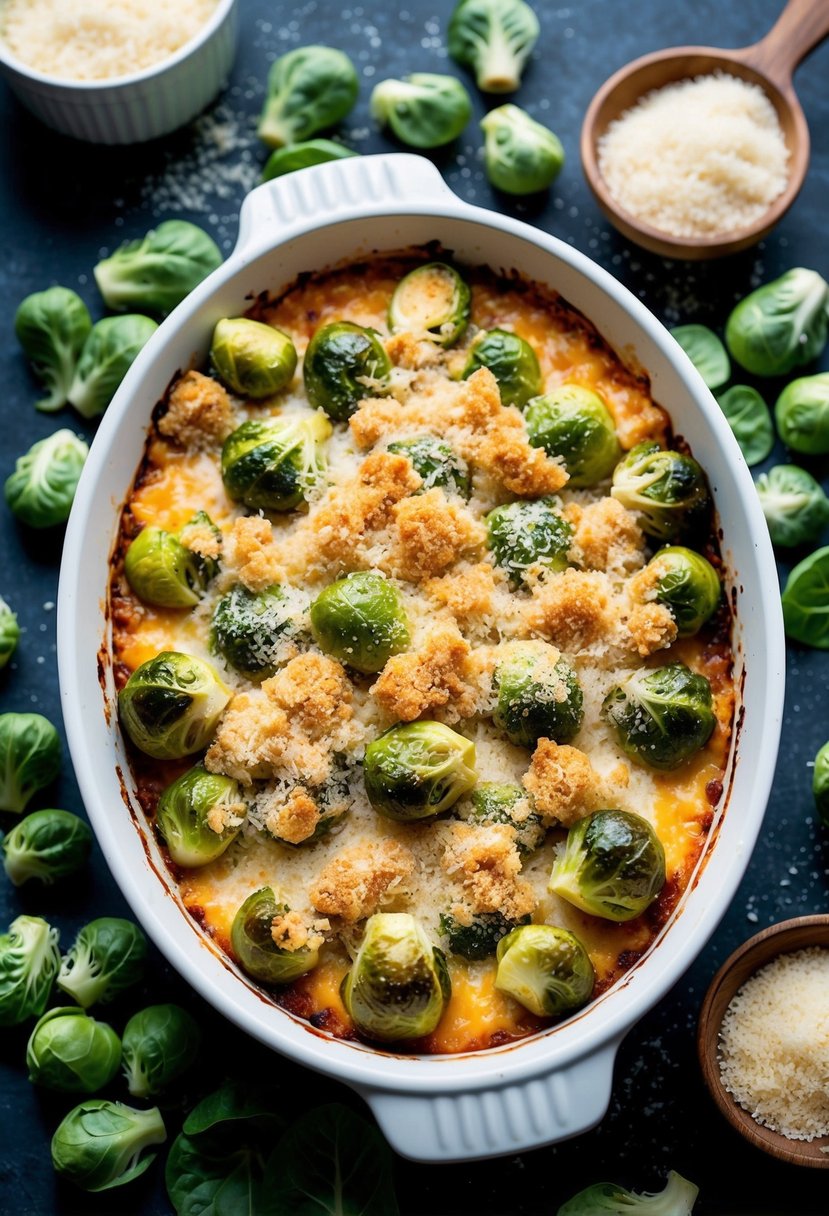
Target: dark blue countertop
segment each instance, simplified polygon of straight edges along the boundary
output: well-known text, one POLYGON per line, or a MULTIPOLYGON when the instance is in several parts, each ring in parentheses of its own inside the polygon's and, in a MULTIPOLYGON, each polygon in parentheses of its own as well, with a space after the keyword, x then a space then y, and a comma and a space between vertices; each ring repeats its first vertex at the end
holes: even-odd
MULTIPOLYGON (((406 0, 405 7, 334 0, 241 0, 242 42, 231 84, 208 116, 178 134, 144 147, 109 149, 83 146, 55 135, 36 122, 0 87, 0 477, 6 478, 16 456, 60 425, 93 434, 74 414, 40 415, 31 407, 36 393, 12 334, 13 311, 24 296, 57 281, 82 293, 96 316, 103 313, 90 271, 100 255, 166 217, 190 218, 213 233, 227 254, 235 240, 239 204, 266 157, 253 129, 270 60, 295 45, 326 41, 350 52, 363 78, 359 103, 341 133, 360 152, 388 151, 393 145, 376 131, 367 111, 371 86, 379 79, 412 71, 459 71, 446 56, 445 35, 451 0, 406 0)), ((608 1179, 657 1190, 671 1167, 700 1185, 699 1216, 821 1216, 829 1211, 827 1174, 785 1166, 748 1147, 723 1122, 703 1090, 693 1041, 699 1004, 710 978, 727 955, 755 931, 780 919, 828 909, 829 842, 812 813, 810 761, 829 734, 829 654, 790 645, 785 719, 778 772, 762 836, 728 914, 693 966, 656 1009, 632 1030, 618 1055, 611 1109, 598 1129, 573 1141, 512 1159, 445 1167, 396 1162, 397 1187, 404 1216, 551 1216, 566 1197, 590 1182, 608 1179)), ((516 101, 557 131, 566 147, 567 165, 548 198, 516 203, 495 195, 484 179, 475 122, 454 147, 434 157, 450 185, 462 198, 519 216, 574 245, 607 267, 668 324, 695 320, 720 325, 738 297, 793 265, 807 265, 829 276, 826 230, 829 192, 829 45, 817 51, 797 74, 797 85, 813 134, 811 169, 801 197, 774 233, 759 247, 724 263, 686 265, 662 261, 626 243, 601 217, 586 190, 578 159, 579 124, 592 93, 615 68, 646 51, 681 43, 742 46, 760 38, 774 21, 779 0, 666 4, 658 0, 536 0, 544 32, 516 101)), ((170 1211, 158 1165, 129 1188, 91 1197, 56 1183, 49 1164, 49 1136, 69 1105, 29 1086, 23 1063, 26 1033, 5 1030, 0 1039, 0 1213, 18 1216, 153 1216, 170 1211)), ((62 536, 26 533, 3 507, 0 511, 0 590, 18 612, 24 632, 17 658, 0 679, 0 711, 34 709, 60 721, 55 649, 55 606, 62 536)), ((224 1023, 156 956, 143 990, 109 1011, 116 1027, 142 1002, 176 999, 196 1013, 208 1033, 207 1059, 217 1081, 225 1074, 264 1079, 291 1111, 325 1100, 353 1101, 343 1087, 289 1065, 224 1023)), ((4 925, 21 912, 42 914, 59 926, 66 945, 79 926, 98 914, 130 914, 98 852, 83 879, 52 888, 0 886, 0 918, 4 925)), ((37 804, 83 810, 66 753, 60 781, 37 804)), ((175 1131, 182 1107, 166 1112, 175 1131)), ((473 87, 477 117, 485 109, 473 87)), ((778 448, 769 464, 786 458, 778 448)))

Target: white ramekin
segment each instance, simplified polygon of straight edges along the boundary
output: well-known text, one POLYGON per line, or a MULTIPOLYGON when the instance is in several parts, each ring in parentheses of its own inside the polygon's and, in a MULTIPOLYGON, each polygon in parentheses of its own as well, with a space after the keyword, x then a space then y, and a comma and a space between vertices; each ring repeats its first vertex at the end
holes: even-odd
POLYGON ((430 1161, 467 1159, 515 1152, 574 1136, 599 1122, 607 1108, 617 1047, 630 1027, 664 995, 702 949, 737 889, 761 825, 775 765, 782 714, 785 652, 777 577, 768 532, 747 466, 723 414, 685 354, 641 302, 592 261, 558 240, 518 221, 463 203, 451 193, 432 164, 420 157, 398 154, 333 162, 274 180, 248 194, 242 209, 235 253, 169 316, 138 357, 103 419, 81 479, 66 536, 59 594, 58 643, 61 692, 69 744, 81 790, 101 848, 127 900, 159 948, 189 982, 235 1024, 281 1053, 350 1085, 367 1099, 392 1145, 405 1156, 430 1161), (120 510, 141 457, 152 410, 176 371, 204 361, 216 320, 243 311, 262 290, 276 293, 304 271, 436 240, 460 261, 512 269, 553 287, 589 318, 624 359, 648 370, 654 393, 708 472, 723 530, 727 589, 735 610, 736 728, 725 788, 705 854, 670 922, 644 957, 592 1005, 558 1026, 511 1045, 464 1056, 421 1057, 379 1052, 363 1044, 335 1040, 267 1002, 186 914, 138 803, 117 723, 107 607, 110 556, 117 536, 120 510))

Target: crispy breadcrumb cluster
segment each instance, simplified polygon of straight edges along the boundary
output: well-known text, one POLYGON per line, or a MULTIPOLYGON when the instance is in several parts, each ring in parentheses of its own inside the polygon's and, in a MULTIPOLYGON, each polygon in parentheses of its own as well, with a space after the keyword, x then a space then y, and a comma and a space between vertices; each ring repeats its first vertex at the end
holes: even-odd
POLYGON ((386 664, 378 680, 371 690, 373 696, 391 720, 409 722, 421 717, 437 718, 449 723, 472 717, 476 713, 478 692, 474 678, 476 670, 470 645, 455 628, 437 628, 429 634, 422 649, 392 657, 386 664))
POLYGON ((343 849, 318 875, 311 887, 310 896, 313 907, 326 916, 341 918, 345 923, 353 923, 369 916, 378 910, 387 894, 400 886, 412 873, 415 867, 415 857, 409 849, 391 838, 378 841, 363 841, 343 849))
POLYGON ((188 371, 177 380, 169 394, 167 411, 158 419, 157 426, 160 433, 182 447, 199 449, 212 447, 226 439, 236 425, 235 412, 225 388, 215 380, 197 371, 188 371))
POLYGON ((568 827, 581 818, 599 808, 605 795, 604 783, 595 771, 588 756, 579 749, 569 745, 560 745, 549 739, 541 738, 536 746, 529 769, 522 779, 522 784, 532 798, 534 807, 547 827, 558 825, 568 827))
POLYGON ((500 912, 509 919, 520 919, 533 911, 538 901, 531 885, 519 877, 522 863, 515 841, 515 829, 505 824, 470 825, 463 823, 449 824, 442 863, 445 872, 461 885, 472 911, 478 913, 500 912))

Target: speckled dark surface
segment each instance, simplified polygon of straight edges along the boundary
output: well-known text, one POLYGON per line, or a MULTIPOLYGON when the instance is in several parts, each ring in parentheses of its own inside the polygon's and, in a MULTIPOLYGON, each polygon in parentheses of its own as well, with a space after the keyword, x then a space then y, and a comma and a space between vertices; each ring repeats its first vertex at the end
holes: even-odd
MULTIPOLYGON (((396 1162, 401 1209, 405 1216, 549 1216, 566 1197, 590 1182, 608 1178, 658 1190, 668 1169, 675 1168, 701 1186, 700 1216, 821 1216, 829 1211, 829 1174, 786 1167, 749 1148, 722 1122, 702 1087, 694 1047, 695 1016, 706 985, 727 954, 759 928, 793 915, 828 910, 829 838, 813 820, 810 761, 829 734, 829 655, 790 646, 787 702, 780 763, 764 830, 739 892, 712 941, 666 999, 630 1033, 618 1056, 612 1104, 600 1128, 574 1141, 513 1159, 443 1168, 396 1162)), ((242 39, 234 76, 216 111, 224 127, 220 138, 198 125, 150 146, 117 150, 79 146, 42 128, 0 87, 0 476, 5 478, 18 454, 59 425, 90 431, 67 413, 54 418, 33 411, 34 389, 12 335, 13 310, 24 295, 58 281, 81 292, 97 316, 102 311, 90 272, 100 253, 176 214, 210 229, 229 253, 235 237, 239 202, 265 158, 252 130, 269 62, 290 46, 317 41, 334 43, 352 53, 364 80, 358 105, 342 134, 362 153, 393 146, 375 131, 368 114, 369 90, 376 79, 415 70, 456 71, 444 49, 450 0, 407 0, 406 8, 328 0, 287 6, 275 0, 241 0, 242 39)), ((623 62, 651 50, 683 42, 741 46, 760 38, 775 18, 779 0, 666 4, 659 0, 580 0, 569 5, 538 0, 543 35, 517 101, 559 132, 568 162, 549 199, 515 204, 493 194, 482 174, 477 126, 435 159, 457 193, 488 208, 507 210, 570 242, 609 268, 669 324, 692 320, 721 324, 733 302, 753 286, 798 263, 829 273, 826 231, 829 190, 829 45, 817 51, 796 76, 813 135, 812 164, 804 191, 786 219, 762 246, 728 262, 696 267, 665 263, 627 244, 601 219, 583 183, 576 147, 581 118, 594 89, 623 62)), ((55 1183, 49 1164, 48 1138, 69 1105, 32 1089, 23 1069, 26 1032, 5 1030, 0 1039, 0 1215, 157 1214, 170 1212, 158 1166, 128 1189, 90 1197, 55 1183)), ((4 509, 0 511, 0 590, 17 610, 25 630, 17 659, 0 679, 0 710, 36 709, 59 720, 54 609, 62 537, 25 533, 4 509)), ((267 1079, 289 1108, 350 1097, 342 1087, 288 1065, 225 1024, 156 956, 142 996, 147 1002, 173 998, 193 1009, 209 1032, 204 1080, 227 1073, 267 1079)), ((0 920, 5 924, 22 911, 43 914, 60 926, 66 945, 82 923, 100 914, 129 914, 99 854, 83 879, 46 891, 0 883, 0 920)), ((67 756, 60 783, 37 803, 82 810, 67 756)), ((140 997, 114 1005, 110 1018, 119 1029, 140 997)), ((172 1108, 168 1120, 175 1131, 181 1110, 172 1108)))

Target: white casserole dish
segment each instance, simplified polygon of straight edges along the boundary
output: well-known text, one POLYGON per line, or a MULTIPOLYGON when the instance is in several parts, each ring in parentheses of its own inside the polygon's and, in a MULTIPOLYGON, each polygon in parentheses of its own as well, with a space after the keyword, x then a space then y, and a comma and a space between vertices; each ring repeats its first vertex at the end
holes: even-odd
POLYGON ((71 754, 88 812, 111 870, 139 920, 168 959, 201 994, 238 1026, 287 1056, 350 1085, 367 1099, 392 1146, 414 1160, 447 1161, 511 1153, 571 1137, 598 1123, 608 1106, 616 1049, 630 1026, 657 1002, 690 964, 728 907, 749 859, 765 810, 778 747, 784 687, 784 641, 776 572, 769 537, 747 467, 726 421, 687 357, 647 309, 605 271, 568 246, 522 223, 464 204, 447 189, 434 165, 419 157, 397 154, 330 163, 270 182, 251 193, 243 203, 237 249, 164 323, 139 356, 103 420, 80 483, 66 537, 59 596, 58 639, 61 692, 71 754), (141 458, 151 411, 177 370, 203 362, 216 320, 243 312, 253 294, 281 289, 303 270, 437 240, 461 261, 514 269, 555 289, 588 317, 621 356, 648 370, 654 393, 707 471, 725 532, 724 555, 735 616, 737 714, 735 740, 724 798, 728 810, 710 833, 707 854, 676 912, 647 955, 608 992, 568 1022, 512 1045, 463 1056, 402 1057, 330 1038, 263 1000, 184 912, 137 803, 117 725, 111 667, 104 646, 110 554, 118 532, 120 510, 141 458))

